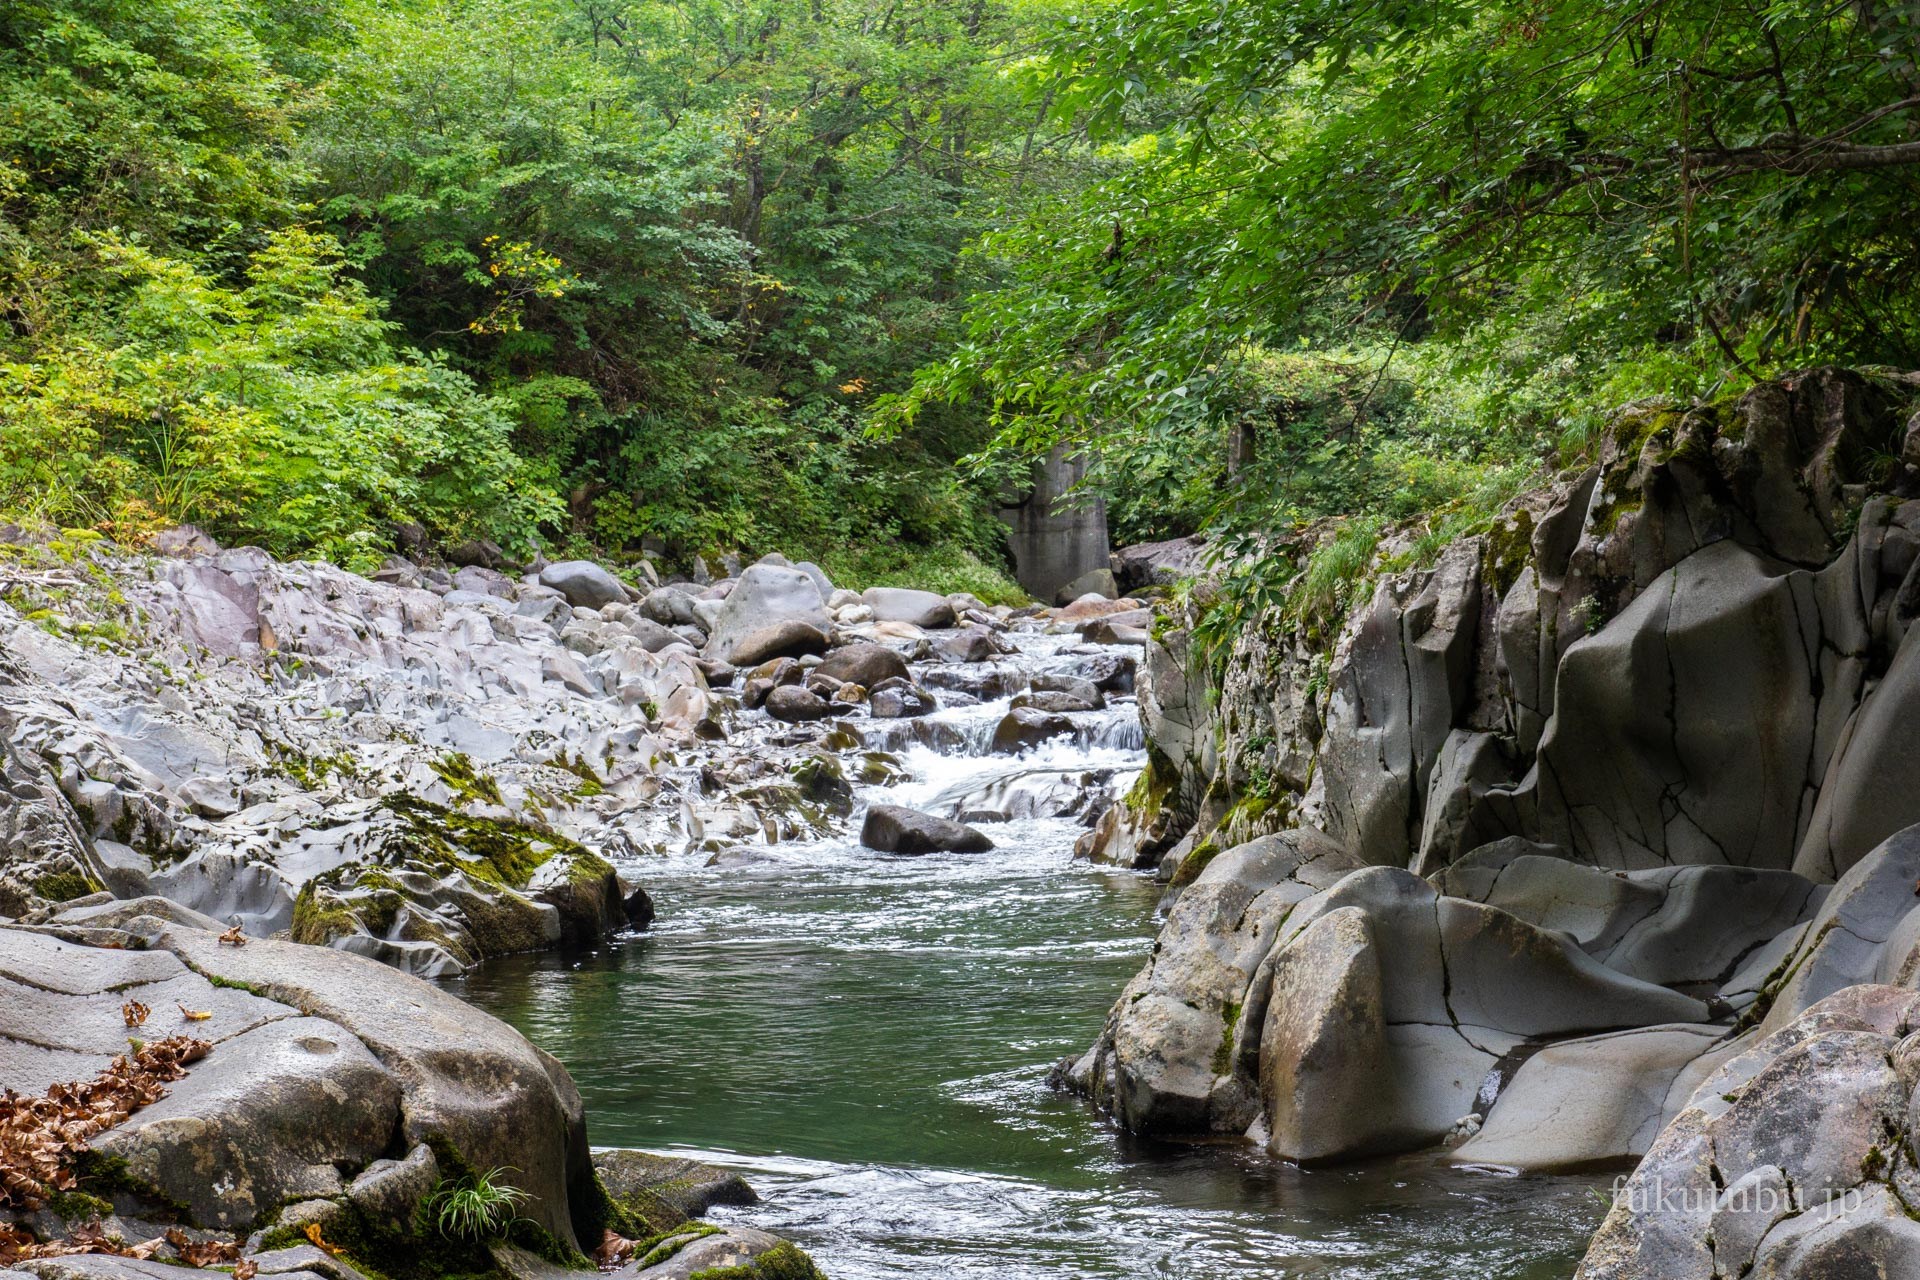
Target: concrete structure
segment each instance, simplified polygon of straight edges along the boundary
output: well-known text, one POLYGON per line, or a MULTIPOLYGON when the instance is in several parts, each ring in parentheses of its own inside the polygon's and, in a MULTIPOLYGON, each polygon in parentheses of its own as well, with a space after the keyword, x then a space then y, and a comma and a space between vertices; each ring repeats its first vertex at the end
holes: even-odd
POLYGON ((1109 568, 1110 550, 1104 501, 1096 496, 1064 497, 1087 474, 1087 459, 1061 446, 1034 466, 1030 487, 1022 499, 1002 506, 997 513, 1009 526, 1009 545, 1015 560, 1017 581, 1038 600, 1051 603, 1058 588, 1090 571, 1109 568))

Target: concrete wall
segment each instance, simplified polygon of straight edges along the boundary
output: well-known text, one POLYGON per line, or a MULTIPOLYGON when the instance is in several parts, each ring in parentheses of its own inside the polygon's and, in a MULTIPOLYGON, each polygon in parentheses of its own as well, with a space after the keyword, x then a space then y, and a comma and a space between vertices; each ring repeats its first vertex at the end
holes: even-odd
POLYGON ((1110 551, 1104 500, 1077 501, 1070 508, 1061 497, 1087 473, 1086 460, 1060 447, 1034 467, 1029 491, 1019 502, 1000 507, 998 514, 1009 526, 1009 544, 1015 560, 1017 581, 1038 600, 1050 603, 1061 586, 1090 571, 1109 568, 1110 551))

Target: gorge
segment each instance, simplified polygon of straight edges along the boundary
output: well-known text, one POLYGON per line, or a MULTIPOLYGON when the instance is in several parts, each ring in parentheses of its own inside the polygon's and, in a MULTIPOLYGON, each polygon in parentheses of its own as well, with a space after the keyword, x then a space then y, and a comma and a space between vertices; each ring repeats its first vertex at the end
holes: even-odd
POLYGON ((1920 857, 1907 730, 1920 504, 1866 486, 1862 465, 1915 438, 1883 384, 1820 370, 1710 408, 1623 412, 1596 466, 1515 500, 1490 531, 1445 545, 1426 567, 1383 538, 1351 608, 1324 626, 1257 618, 1218 653, 1188 630, 1210 571, 1188 543, 1114 557, 1140 595, 1023 609, 887 588, 856 595, 774 555, 716 582, 634 586, 587 562, 451 572, 394 558, 371 579, 181 535, 140 556, 89 539, 21 537, 6 549, 5 1054, 16 1132, 31 1131, 20 1097, 87 1078, 164 1027, 190 1056, 167 1093, 17 1182, 15 1264, 52 1278, 134 1275, 207 1240, 274 1274, 422 1276, 435 1189, 496 1176, 517 1191, 513 1230, 458 1264, 527 1276, 636 1237, 624 1273, 882 1276, 1396 1275, 1813 1276, 1854 1257, 1899 1275, 1911 1262, 1908 1046, 1920 857), (955 822, 977 851, 877 854, 870 811, 955 822), (664 1154, 659 1178, 611 1172, 629 1145, 664 1154), (1648 1206, 1647 1186, 1692 1192, 1683 1213, 1648 1206))

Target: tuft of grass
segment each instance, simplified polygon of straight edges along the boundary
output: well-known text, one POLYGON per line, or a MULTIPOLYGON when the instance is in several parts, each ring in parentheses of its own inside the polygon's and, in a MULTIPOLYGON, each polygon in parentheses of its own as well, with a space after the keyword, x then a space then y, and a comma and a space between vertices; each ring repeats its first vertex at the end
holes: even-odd
POLYGON ((503 1237, 528 1198, 527 1193, 506 1183, 503 1175, 518 1171, 505 1167, 444 1180, 424 1205, 438 1233, 453 1241, 479 1242, 503 1237))

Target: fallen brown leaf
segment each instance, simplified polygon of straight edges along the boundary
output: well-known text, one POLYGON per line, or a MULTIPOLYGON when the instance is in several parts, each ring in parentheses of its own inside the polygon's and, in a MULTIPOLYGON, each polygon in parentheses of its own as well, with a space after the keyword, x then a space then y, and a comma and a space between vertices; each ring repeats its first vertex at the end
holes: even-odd
POLYGON ((121 1010, 125 1024, 129 1028, 141 1025, 145 1022, 151 1011, 149 1006, 137 1001, 130 1000, 122 1004, 121 1010))
POLYGON ((338 1256, 342 1250, 324 1239, 320 1223, 308 1223, 303 1230, 305 1237, 315 1246, 331 1256, 338 1256))
POLYGON ((245 946, 247 940, 241 930, 241 926, 236 923, 218 937, 217 941, 222 944, 237 946, 245 946))
POLYGON ((179 1004, 180 1010, 186 1021, 203 1021, 212 1018, 211 1010, 195 1010, 187 1008, 184 1004, 179 1004))
POLYGON ((232 1273, 234 1280, 254 1280, 258 1272, 258 1264, 253 1258, 244 1258, 237 1262, 232 1273))

